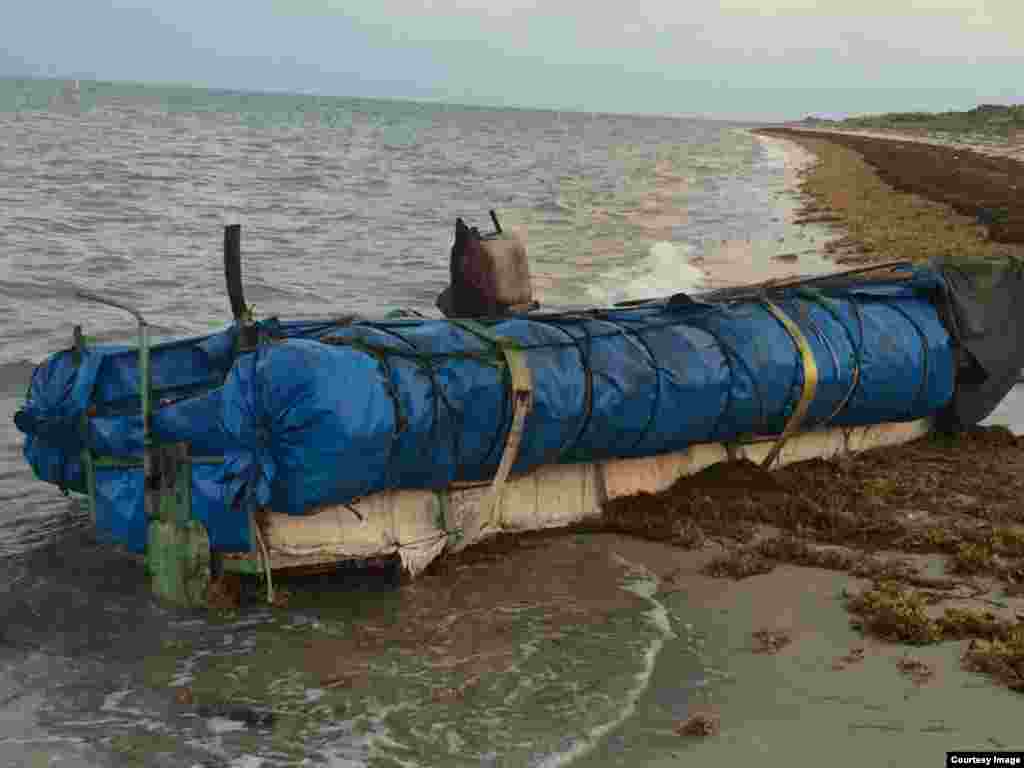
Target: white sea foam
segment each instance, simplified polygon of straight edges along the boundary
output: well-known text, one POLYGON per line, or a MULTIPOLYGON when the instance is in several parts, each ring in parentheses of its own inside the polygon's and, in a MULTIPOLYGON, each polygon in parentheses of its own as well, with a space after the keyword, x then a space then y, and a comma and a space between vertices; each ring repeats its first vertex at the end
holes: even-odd
POLYGON ((671 629, 668 612, 663 604, 654 597, 658 590, 659 578, 643 566, 616 555, 614 560, 628 569, 631 579, 621 587, 639 596, 651 605, 651 609, 644 614, 652 625, 659 631, 645 651, 642 670, 635 675, 636 684, 625 695, 622 707, 617 717, 592 729, 584 738, 576 740, 568 750, 545 757, 535 768, 559 768, 590 752, 604 736, 622 724, 635 713, 637 702, 650 686, 657 659, 667 640, 676 636, 671 629))
POLYGON ((695 290, 703 284, 706 273, 688 262, 694 248, 687 244, 658 241, 651 245, 648 256, 633 266, 613 269, 603 274, 588 287, 588 293, 596 302, 608 304, 629 300, 664 297, 675 293, 695 290))
POLYGON ((222 717, 216 716, 206 720, 207 728, 214 733, 219 734, 245 730, 246 723, 222 717))

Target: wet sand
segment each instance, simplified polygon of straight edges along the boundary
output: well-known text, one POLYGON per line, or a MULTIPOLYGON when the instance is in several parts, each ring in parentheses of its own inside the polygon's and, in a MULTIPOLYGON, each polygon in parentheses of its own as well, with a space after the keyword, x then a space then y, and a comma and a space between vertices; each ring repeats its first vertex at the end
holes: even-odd
POLYGON ((781 154, 784 164, 783 187, 775 191, 775 200, 779 215, 787 225, 787 235, 775 240, 729 238, 710 244, 702 256, 691 259, 691 263, 705 272, 705 287, 710 288, 730 287, 768 280, 784 279, 802 275, 818 275, 837 270, 837 264, 828 256, 827 245, 842 236, 837 230, 824 224, 795 226, 803 203, 798 191, 800 178, 815 161, 815 155, 792 141, 767 136, 757 136, 758 140, 770 151, 781 154))
MULTIPOLYGON (((709 532, 722 531, 694 551, 670 552, 617 541, 618 550, 659 574, 667 612, 697 614, 694 629, 704 640, 701 657, 709 676, 689 712, 708 711, 720 720, 720 734, 706 739, 686 739, 687 749, 710 761, 733 764, 754 759, 772 765, 802 764, 825 752, 836 765, 940 765, 947 749, 1016 749, 1014 725, 1020 694, 986 677, 966 671, 961 659, 974 642, 976 629, 943 641, 908 646, 856 628, 844 595, 858 595, 887 581, 910 577, 917 585, 932 585, 924 612, 935 623, 950 619, 949 609, 1013 627, 1024 612, 1020 591, 1008 592, 1006 580, 961 570, 964 545, 947 547, 955 556, 935 552, 932 544, 957 531, 990 536, 989 526, 1001 522, 1020 532, 1019 476, 1024 468, 1024 443, 1000 433, 981 433, 961 443, 911 445, 872 452, 843 467, 793 465, 770 475, 725 467, 703 478, 694 477, 660 497, 635 500, 632 512, 639 531, 666 529, 659 515, 693 521, 709 532), (796 535, 828 570, 769 559, 737 580, 709 576, 705 567, 720 556, 722 537, 747 530, 733 514, 748 522, 762 520, 749 547, 756 551, 756 540, 772 542, 782 528, 792 537, 797 522, 805 532, 796 535), (861 566, 842 565, 842 558, 851 558, 861 566), (768 649, 758 636, 778 642, 768 649), (703 505, 696 496, 710 494, 703 505)), ((688 764, 666 756, 652 765, 688 764)), ((630 515, 626 501, 615 514, 630 515)))
MULTIPOLYGON (((703 576, 701 569, 713 556, 709 550, 695 553, 666 552, 656 545, 626 539, 615 544, 618 550, 663 573, 667 586, 663 601, 671 614, 682 613, 692 620, 691 640, 699 640, 704 678, 686 714, 709 711, 720 719, 720 734, 705 739, 676 736, 678 743, 669 747, 669 732, 659 734, 667 752, 645 764, 663 766, 708 762, 716 764, 810 765, 828 755, 828 763, 840 766, 885 765, 942 765, 946 750, 1017 748, 1019 695, 960 669, 960 642, 918 649, 865 638, 852 628, 841 598, 844 589, 862 589, 868 582, 827 570, 788 566, 740 582, 703 576), (898 662, 907 657, 935 667, 936 677, 921 685, 899 672, 898 662), (791 641, 776 654, 760 652, 753 634, 762 630, 782 631, 791 641)), ((629 765, 632 755, 606 747, 577 765, 629 765)), ((661 680, 652 687, 651 698, 665 695, 661 680)), ((633 723, 637 733, 656 729, 633 723)))

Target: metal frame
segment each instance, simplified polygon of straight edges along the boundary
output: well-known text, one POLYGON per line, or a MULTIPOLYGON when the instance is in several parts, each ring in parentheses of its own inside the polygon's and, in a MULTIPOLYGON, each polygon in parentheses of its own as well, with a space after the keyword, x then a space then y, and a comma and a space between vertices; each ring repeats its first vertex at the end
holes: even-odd
MULTIPOLYGON (((143 426, 143 447, 144 503, 147 522, 146 563, 154 590, 163 600, 187 606, 206 605, 206 591, 209 583, 211 554, 208 535, 204 526, 192 517, 192 462, 223 461, 219 458, 190 458, 187 443, 157 445, 152 432, 153 394, 149 324, 138 309, 122 302, 88 291, 76 291, 76 297, 122 310, 131 314, 138 323, 139 392, 143 426)), ((97 521, 96 468, 137 468, 141 463, 136 459, 96 455, 89 444, 89 407, 81 416, 85 443, 82 453, 90 513, 94 526, 97 521)), ((79 365, 85 348, 80 326, 75 327, 73 352, 75 363, 79 365)))

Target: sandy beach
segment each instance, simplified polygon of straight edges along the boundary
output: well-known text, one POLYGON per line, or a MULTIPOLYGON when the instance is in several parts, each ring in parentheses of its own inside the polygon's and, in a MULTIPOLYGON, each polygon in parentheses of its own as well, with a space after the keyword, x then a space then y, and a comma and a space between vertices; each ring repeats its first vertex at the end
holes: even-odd
POLYGON ((853 130, 840 128, 814 127, 795 125, 794 129, 804 132, 821 134, 825 136, 856 136, 891 141, 902 141, 943 147, 974 152, 980 155, 1024 161, 1024 138, 1009 141, 1004 144, 991 142, 983 143, 966 140, 944 139, 907 133, 894 130, 890 131, 853 130))

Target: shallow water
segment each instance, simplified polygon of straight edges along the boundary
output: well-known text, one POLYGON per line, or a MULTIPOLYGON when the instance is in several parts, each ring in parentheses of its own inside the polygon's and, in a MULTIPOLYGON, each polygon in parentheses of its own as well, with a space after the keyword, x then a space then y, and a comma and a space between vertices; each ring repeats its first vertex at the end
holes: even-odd
MULTIPOLYGON (((447 250, 455 215, 487 228, 486 209, 497 208, 505 226, 525 233, 539 297, 547 306, 599 303, 698 289, 709 283, 696 259, 733 259, 756 269, 807 240, 786 221, 794 205, 779 144, 760 142, 733 125, 704 121, 482 109, 86 83, 74 94, 61 83, 0 81, 0 499, 0 765, 526 765, 627 761, 670 754, 677 741, 669 728, 710 680, 691 637, 679 628, 696 620, 684 602, 669 612, 654 576, 599 537, 560 537, 397 590, 383 577, 366 584, 349 575, 297 591, 289 608, 273 612, 250 600, 241 616, 224 620, 181 614, 152 602, 139 561, 94 538, 79 503, 31 477, 12 420, 35 361, 68 344, 75 322, 100 340, 127 338, 133 330, 127 315, 71 299, 75 288, 92 289, 138 305, 162 333, 200 333, 228 319, 220 252, 223 223, 242 223, 246 297, 263 317, 383 311, 400 306, 428 311, 447 278, 447 250), (183 686, 192 690, 193 702, 175 699, 183 686)), ((803 262, 813 272, 824 265, 809 254, 803 262)))
MULTIPOLYGON (((657 592, 657 578, 638 564, 614 557, 607 543, 585 535, 546 539, 509 555, 466 565, 461 572, 435 575, 402 590, 359 590, 338 581, 297 593, 288 609, 269 611, 251 603, 240 617, 212 621, 167 611, 149 601, 140 570, 81 537, 69 537, 22 560, 16 572, 18 598, 7 600, 9 621, 4 639, 4 688, 12 693, 0 704, 10 726, 0 730, 0 755, 44 754, 107 764, 295 765, 304 760, 323 765, 563 765, 613 743, 648 691, 656 664, 663 671, 668 657, 683 681, 701 677, 698 658, 681 643, 657 592), (175 697, 183 687, 194 697, 186 706, 175 697), (516 579, 525 571, 535 575, 536 583, 516 579)), ((676 682, 667 709, 644 717, 667 730, 685 711, 693 685, 676 682)))

